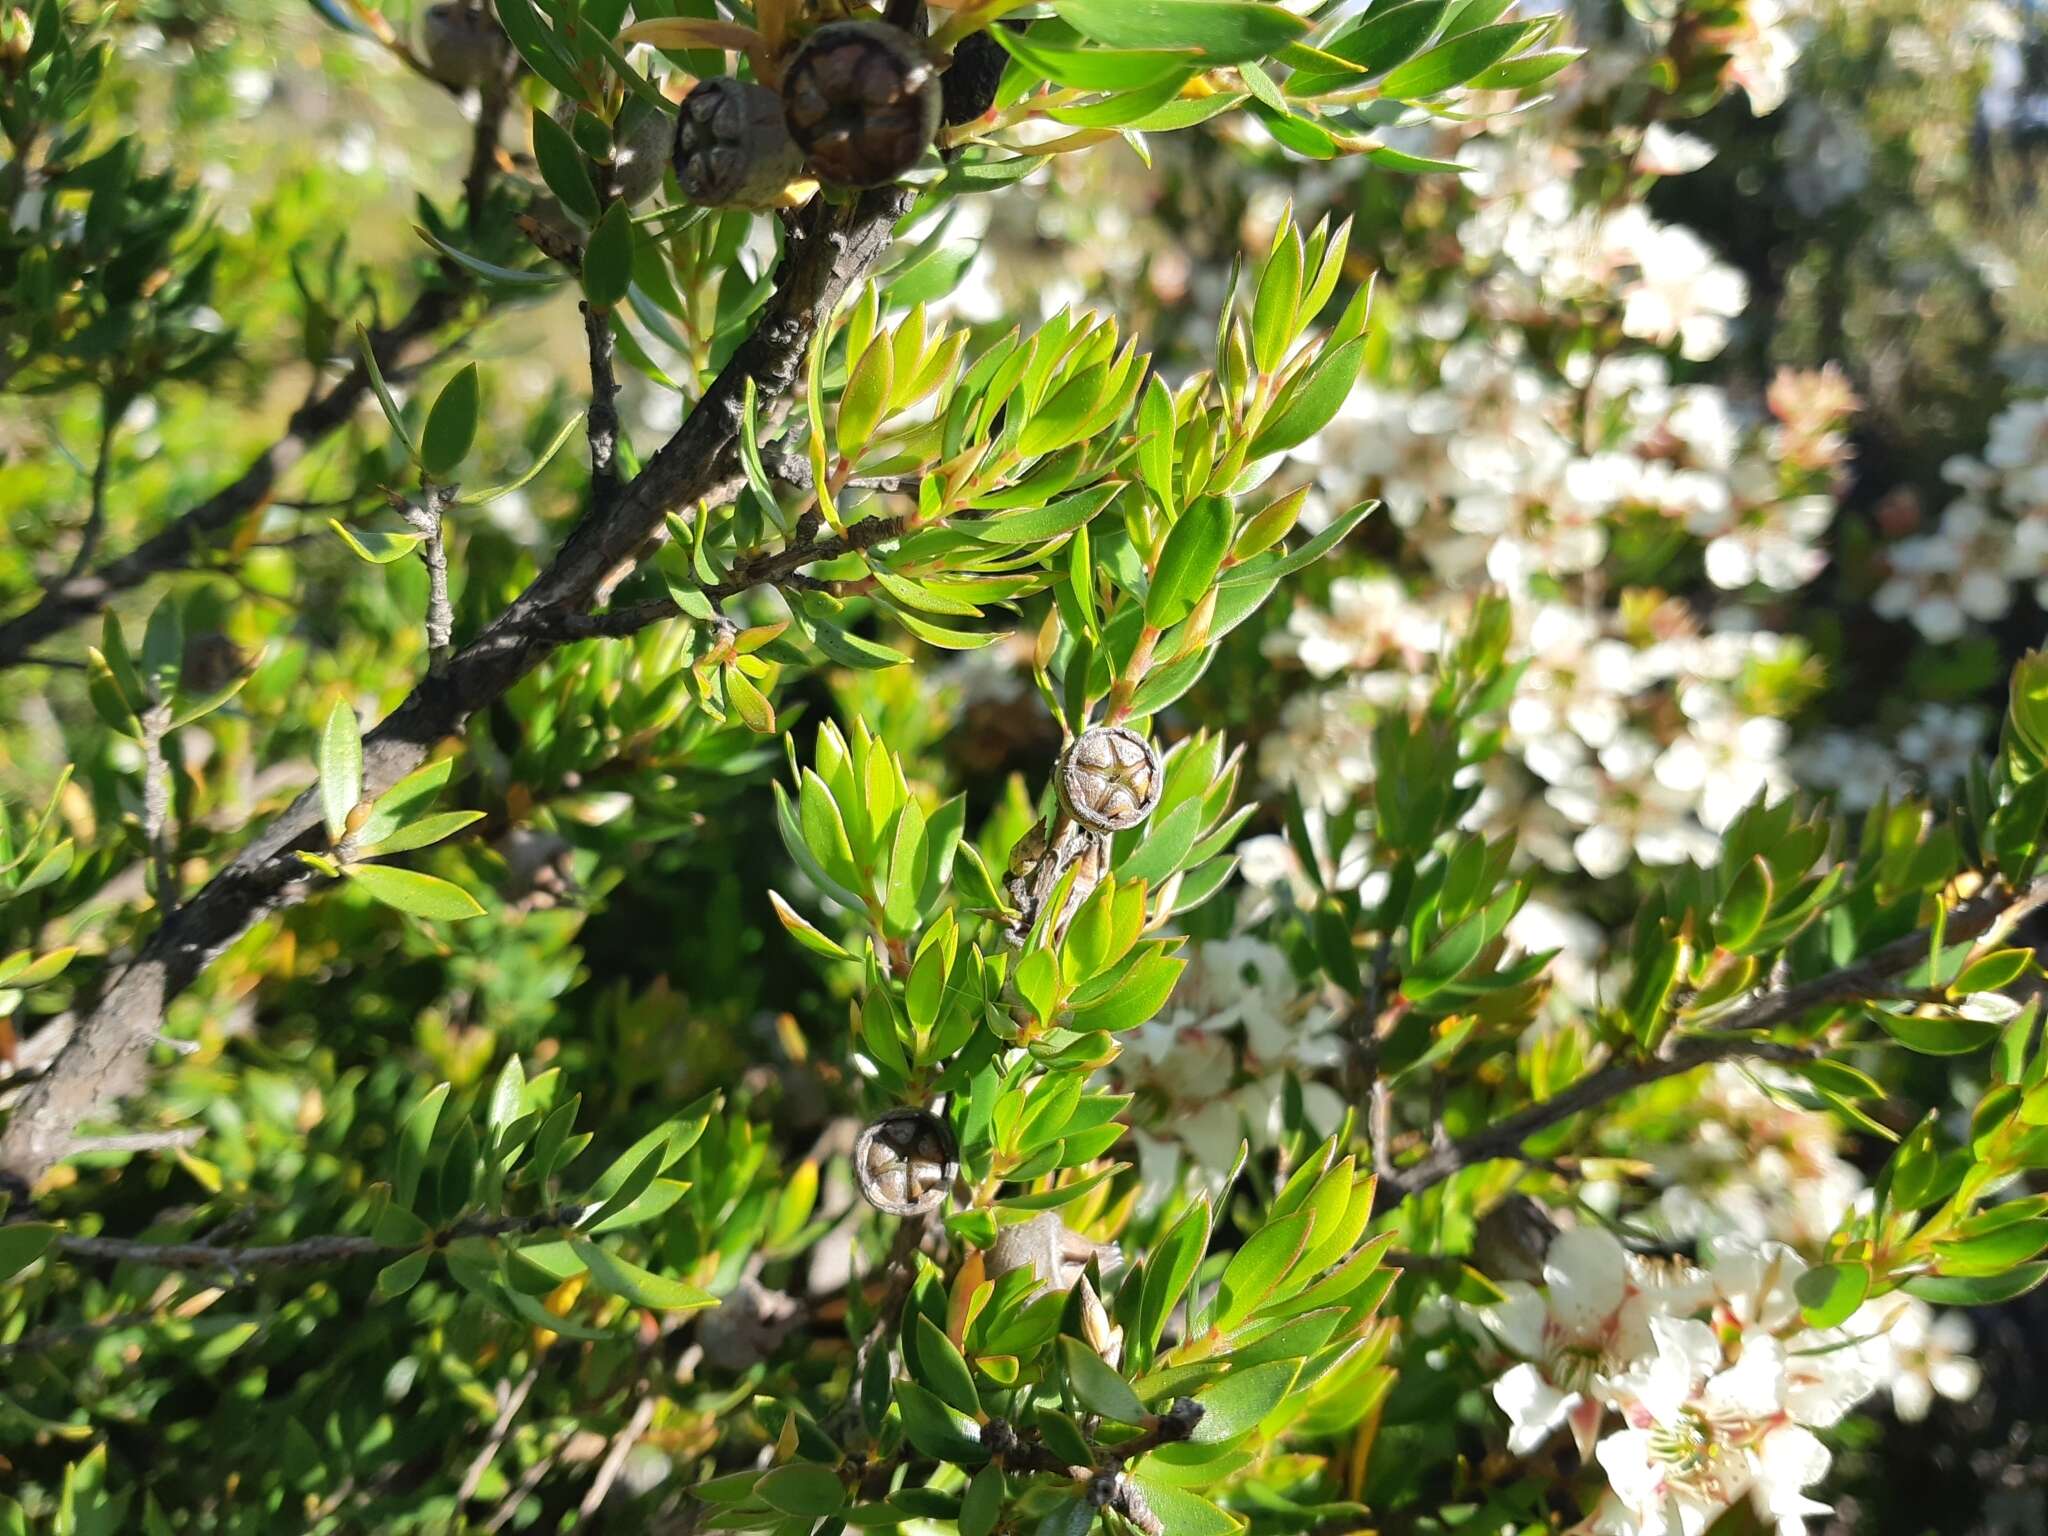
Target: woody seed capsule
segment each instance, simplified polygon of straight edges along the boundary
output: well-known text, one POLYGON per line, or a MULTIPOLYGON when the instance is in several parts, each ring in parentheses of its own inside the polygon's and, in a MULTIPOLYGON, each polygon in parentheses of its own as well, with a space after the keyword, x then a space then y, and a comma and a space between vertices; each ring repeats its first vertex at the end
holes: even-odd
POLYGON ((898 1216, 922 1215, 941 1206, 958 1172, 957 1144, 949 1127, 940 1118, 925 1111, 901 1108, 887 1112, 863 1130, 854 1147, 854 1170, 863 1197, 876 1208, 898 1216))
POLYGON ((786 126, 812 169, 823 181, 850 188, 878 187, 893 182, 911 169, 934 139, 941 117, 942 91, 937 73, 907 34, 889 24, 866 21, 829 22, 812 33, 789 62, 783 76, 782 97, 786 126))
POLYGON ((771 207, 802 174, 802 158, 785 125, 780 97, 763 86, 720 76, 701 81, 683 101, 678 114, 673 156, 678 185, 686 199, 711 207, 771 207))
POLYGON ((1138 826, 1159 803, 1165 774, 1158 752, 1146 738, 1123 726, 1101 726, 1084 731, 1065 749, 1056 772, 1056 790, 1063 808, 1089 831, 1107 834, 1138 826))
POLYGON ((479 87, 506 70, 511 61, 510 44, 495 19, 483 5, 464 0, 445 0, 428 8, 423 17, 422 47, 430 74, 442 83, 457 90, 479 87))

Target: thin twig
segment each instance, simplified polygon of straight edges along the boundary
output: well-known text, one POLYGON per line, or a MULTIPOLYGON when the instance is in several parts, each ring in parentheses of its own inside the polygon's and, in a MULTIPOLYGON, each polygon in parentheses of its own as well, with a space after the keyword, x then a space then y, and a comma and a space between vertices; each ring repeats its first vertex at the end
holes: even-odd
MULTIPOLYGON (((755 587, 801 585, 804 580, 799 574, 801 567, 870 548, 904 532, 904 519, 873 517, 851 524, 843 533, 824 540, 799 540, 774 551, 758 551, 738 562, 726 578, 701 590, 714 605, 755 587)), ((563 613, 550 617, 548 634, 561 639, 619 638, 680 615, 682 610, 672 598, 651 599, 598 614, 563 613)))
POLYGON ((591 383, 591 399, 587 414, 587 433, 594 488, 594 501, 601 510, 617 492, 617 450, 620 428, 617 404, 619 389, 614 363, 615 341, 609 314, 585 302, 580 305, 585 327, 591 383))
MULTIPOLYGON (((762 452, 761 463, 769 476, 796 489, 816 490, 815 480, 809 461, 801 455, 781 448, 762 452)), ((888 476, 853 476, 845 480, 843 488, 867 490, 890 494, 916 496, 922 484, 922 475, 907 474, 888 476)))
MULTIPOLYGON (((55 1241, 56 1250, 70 1259, 115 1263, 134 1263, 166 1269, 225 1272, 234 1276, 250 1270, 305 1267, 411 1250, 418 1245, 389 1243, 367 1235, 330 1234, 277 1245, 226 1247, 200 1243, 168 1243, 61 1233, 55 1241)), ((522 1217, 478 1217, 459 1222, 433 1235, 431 1241, 438 1247, 465 1237, 496 1237, 531 1234, 574 1224, 584 1212, 583 1206, 566 1206, 522 1217)))
POLYGON ((509 1434, 514 1421, 539 1377, 541 1364, 537 1359, 516 1385, 512 1386, 502 1404, 484 1445, 466 1470, 455 1495, 457 1504, 466 1503, 473 1495, 509 1434))
POLYGON ((515 1486, 482 1527, 487 1536, 500 1530, 513 1516, 526 1498, 548 1474, 555 1464, 558 1453, 552 1451, 530 1466, 515 1486))
POLYGON ((596 1513, 608 1495, 631 1451, 645 1433, 651 1421, 657 1405, 657 1398, 650 1392, 641 1397, 628 1421, 614 1437, 596 1478, 579 1505, 578 1519, 586 1520, 596 1513))
POLYGON ((143 826, 155 887, 155 898, 160 914, 166 919, 177 910, 179 898, 175 861, 172 852, 172 790, 169 764, 164 751, 164 740, 171 727, 173 711, 169 700, 150 705, 140 717, 144 763, 143 826))
POLYGON ((429 591, 425 623, 429 654, 429 676, 437 676, 444 671, 453 653, 453 612, 449 592, 448 562, 444 538, 445 514, 455 495, 454 486, 434 485, 428 488, 421 504, 406 506, 405 514, 409 523, 421 536, 420 555, 428 573, 429 591))
POLYGON ((107 488, 113 457, 113 445, 121 412, 111 399, 102 399, 101 423, 96 457, 90 481, 88 518, 82 531, 79 548, 60 582, 69 583, 88 567, 96 555, 104 530, 107 488))
POLYGON ((205 1137, 206 1131, 202 1126, 184 1126, 171 1129, 79 1137, 77 1147, 79 1152, 133 1152, 165 1150, 193 1146, 205 1137))

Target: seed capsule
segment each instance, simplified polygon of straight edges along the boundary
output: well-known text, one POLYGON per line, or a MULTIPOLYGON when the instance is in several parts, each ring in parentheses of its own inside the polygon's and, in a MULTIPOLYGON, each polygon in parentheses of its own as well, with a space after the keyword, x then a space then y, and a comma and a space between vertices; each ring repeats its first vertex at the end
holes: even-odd
POLYGON ((629 205, 636 205, 659 188, 668 154, 676 136, 676 128, 665 111, 638 97, 631 97, 622 105, 613 126, 613 196, 629 205))
POLYGON ((899 1107, 886 1113, 863 1130, 854 1148, 855 1173, 863 1196, 874 1207, 897 1216, 920 1216, 941 1206, 958 1172, 957 1144, 949 1127, 940 1118, 925 1111, 899 1107))
POLYGON ((1158 752, 1146 738, 1123 726, 1103 726, 1083 731, 1068 747, 1057 766, 1056 787, 1061 804, 1076 821, 1095 833, 1111 833, 1137 826, 1153 812, 1163 790, 1163 768, 1158 752))
POLYGON ((813 32, 786 66, 781 86, 786 127, 816 174, 825 181, 848 188, 880 187, 896 180, 916 164, 937 133, 943 103, 938 74, 906 33, 882 22, 848 21, 829 23, 813 32))
POLYGON ((678 186, 686 198, 705 207, 773 207, 802 174, 802 155, 785 126, 780 97, 763 86, 720 76, 701 81, 683 101, 678 114, 673 156, 678 186))
POLYGON ((1010 56, 994 38, 985 32, 976 32, 962 39, 953 51, 952 61, 942 76, 943 122, 955 126, 972 121, 987 112, 993 104, 1010 56))
POLYGON ((479 87, 507 70, 512 58, 507 38, 486 7, 463 0, 445 0, 428 8, 423 17, 422 46, 428 68, 434 78, 457 90, 479 87))

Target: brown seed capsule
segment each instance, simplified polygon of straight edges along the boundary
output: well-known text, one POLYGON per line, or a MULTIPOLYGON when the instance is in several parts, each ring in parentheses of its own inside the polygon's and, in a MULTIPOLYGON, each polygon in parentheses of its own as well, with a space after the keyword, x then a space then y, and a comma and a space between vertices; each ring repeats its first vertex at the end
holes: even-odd
POLYGON ((1111 833, 1137 826, 1151 814, 1163 792, 1164 772, 1158 752, 1146 738, 1123 726, 1106 726, 1087 729, 1072 742, 1062 756, 1056 772, 1056 788, 1062 806, 1078 823, 1097 833, 1111 833))
POLYGON ((423 16, 422 47, 429 70, 435 79, 457 90, 477 88, 507 71, 513 59, 508 40, 487 6, 463 0, 447 0, 429 7, 423 16))
POLYGON ((677 129, 665 111, 638 97, 628 97, 613 123, 612 196, 630 206, 638 204, 658 188, 677 129))
POLYGON ((972 121, 987 112, 992 105, 1010 56, 992 36, 985 32, 976 32, 962 39, 954 49, 952 60, 942 77, 943 122, 955 126, 972 121))
POLYGON ((1066 1292, 1081 1278, 1092 1259, 1104 1270, 1113 1270, 1121 1261, 1120 1247, 1115 1243, 1099 1244, 1067 1227, 1056 1212, 1045 1212, 1027 1221, 1002 1227, 985 1261, 987 1279, 994 1280, 1015 1269, 1030 1268, 1038 1282, 1029 1294, 1035 1297, 1049 1289, 1066 1292))
POLYGON ((940 122, 942 95, 938 74, 906 33, 882 22, 847 21, 825 24, 810 35, 787 65, 782 81, 782 101, 788 130, 821 180, 851 188, 877 187, 895 181, 914 166, 934 139, 940 122))
POLYGON ((713 77, 698 84, 682 102, 678 115, 673 156, 679 189, 688 200, 708 207, 769 207, 782 198, 790 184, 803 175, 802 156, 785 125, 780 97, 763 86, 726 77, 713 77))
POLYGON ((886 1113, 863 1129, 854 1149, 854 1169, 863 1197, 876 1208, 898 1216, 922 1215, 941 1206, 958 1172, 957 1144, 949 1127, 941 1118, 922 1110, 899 1108, 886 1113))

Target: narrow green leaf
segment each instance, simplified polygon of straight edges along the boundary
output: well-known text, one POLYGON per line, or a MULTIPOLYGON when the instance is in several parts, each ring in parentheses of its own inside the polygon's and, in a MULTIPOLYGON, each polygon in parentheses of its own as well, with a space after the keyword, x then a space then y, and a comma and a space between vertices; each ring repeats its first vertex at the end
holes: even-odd
POLYGON ((595 224, 599 217, 599 202, 582 153, 567 130, 553 120, 547 112, 535 111, 531 118, 535 158, 543 180, 565 210, 588 227, 595 224))
POLYGON ((624 202, 616 202, 606 209, 593 231, 585 251, 582 269, 583 288, 588 302, 596 308, 610 310, 625 299, 633 281, 634 230, 630 208, 624 202))
POLYGON ((344 541, 358 558, 373 564, 389 564, 411 553, 422 541, 422 536, 412 533, 368 529, 352 530, 338 520, 330 518, 329 525, 344 541))
POLYGON ((426 473, 437 478, 448 478, 457 469, 472 447, 478 420, 480 403, 480 383, 477 365, 472 362, 456 373, 442 389, 429 413, 422 434, 419 458, 426 473))
POLYGON ((445 880, 389 865, 361 864, 344 866, 344 874, 378 901, 410 915, 452 921, 483 915, 483 909, 467 891, 445 880))
POLYGON ((358 725, 354 711, 346 701, 337 701, 331 710, 321 733, 317 762, 319 791, 329 843, 339 843, 345 835, 348 816, 362 798, 362 752, 358 725))
POLYGON ((451 1090, 451 1084, 440 1083, 426 1093, 408 1114, 399 1129, 393 1200, 397 1210, 409 1211, 415 1198, 420 1178, 429 1160, 436 1126, 443 1106, 451 1090))
POLYGON ((1203 497, 1190 505, 1169 530, 1159 555, 1145 602, 1145 623, 1154 628, 1165 630, 1188 616, 1214 583, 1235 528, 1231 503, 1220 497, 1203 497))
POLYGON ((584 1238, 572 1237, 569 1241, 571 1249, 588 1267, 592 1280, 605 1290, 639 1305, 659 1310, 689 1310, 717 1305, 717 1297, 695 1286, 659 1275, 634 1265, 584 1238))
POLYGON ((1057 0, 1056 13, 1084 36, 1115 48, 1146 49, 1196 48, 1210 65, 1225 65, 1268 56, 1306 33, 1308 24, 1279 5, 1255 0, 1057 0))

